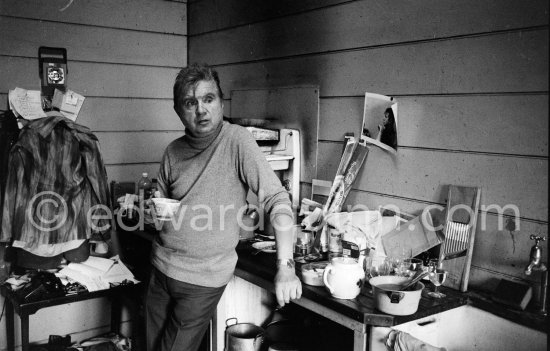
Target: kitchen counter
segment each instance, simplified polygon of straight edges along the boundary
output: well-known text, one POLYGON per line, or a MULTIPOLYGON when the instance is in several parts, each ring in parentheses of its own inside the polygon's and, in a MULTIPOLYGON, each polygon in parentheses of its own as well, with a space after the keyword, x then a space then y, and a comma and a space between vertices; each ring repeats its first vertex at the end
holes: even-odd
MULTIPOLYGON (((392 326, 432 315, 467 304, 468 300, 468 294, 441 287, 439 289, 447 295, 443 298, 437 299, 422 295, 418 310, 415 314, 407 316, 395 316, 386 314, 375 309, 373 298, 368 286, 363 288, 361 293, 356 299, 348 300, 333 298, 325 287, 319 287, 302 284, 302 299, 293 301, 297 304, 307 308, 311 305, 317 305, 322 308, 321 314, 333 320, 327 314, 333 314, 348 319, 351 327, 354 321, 364 326, 392 326)), ((273 279, 276 272, 276 254, 261 252, 253 255, 254 250, 247 242, 242 242, 237 249, 239 256, 235 275, 272 292, 274 291, 273 284, 273 279)), ((299 271, 299 264, 297 264, 297 271, 299 271)))

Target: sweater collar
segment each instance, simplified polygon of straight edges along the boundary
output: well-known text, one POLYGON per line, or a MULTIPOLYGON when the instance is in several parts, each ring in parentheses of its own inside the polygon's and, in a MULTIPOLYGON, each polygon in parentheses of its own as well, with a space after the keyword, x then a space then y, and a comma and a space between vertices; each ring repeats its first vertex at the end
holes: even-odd
POLYGON ((203 150, 210 146, 219 134, 222 128, 224 122, 222 121, 218 126, 214 132, 206 136, 201 137, 197 137, 190 134, 186 133, 184 137, 187 143, 194 149, 203 150))

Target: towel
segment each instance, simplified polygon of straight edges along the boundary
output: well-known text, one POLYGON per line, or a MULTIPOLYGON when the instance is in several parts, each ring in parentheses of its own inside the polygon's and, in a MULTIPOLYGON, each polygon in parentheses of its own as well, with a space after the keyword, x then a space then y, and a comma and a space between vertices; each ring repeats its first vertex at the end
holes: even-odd
POLYGON ((396 330, 391 330, 386 340, 386 345, 390 350, 399 351, 446 351, 446 349, 433 346, 418 339, 405 332, 400 331, 396 330))

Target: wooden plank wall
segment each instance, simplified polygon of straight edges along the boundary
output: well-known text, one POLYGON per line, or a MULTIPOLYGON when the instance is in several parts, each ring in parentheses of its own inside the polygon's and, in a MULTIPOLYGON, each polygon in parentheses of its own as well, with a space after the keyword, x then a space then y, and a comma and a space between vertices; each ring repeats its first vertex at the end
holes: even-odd
POLYGON ((2 68, 2 79, 0 83, 0 109, 7 109, 7 91, 16 87, 39 90, 40 84, 38 73, 38 48, 42 46, 63 47, 67 49, 68 63, 68 87, 86 97, 77 122, 91 128, 99 138, 109 179, 122 181, 137 180, 143 171, 147 171, 153 176, 157 173, 159 160, 165 147, 169 142, 182 134, 183 127, 172 107, 172 84, 179 68, 187 64, 187 4, 183 2, 156 0, 80 0, 72 2, 65 0, 34 1, 2 0, 0 14, 0 64, 2 68))
MULTIPOLYGON (((172 85, 179 67, 187 65, 187 2, 157 0, 1 0, 0 5, 0 104, 1 111, 7 109, 8 90, 17 87, 40 90, 38 71, 38 48, 42 46, 63 47, 67 49, 68 61, 68 87, 86 97, 77 122, 89 127, 98 136, 108 174, 109 180, 137 180, 144 170, 155 176, 163 150, 170 141, 182 135, 183 127, 172 107, 172 85)), ((73 334, 73 341, 99 334, 95 328, 108 326, 109 305, 107 301, 92 302, 56 307, 57 314, 53 310, 41 311, 31 319, 31 341, 47 340, 49 334, 73 334)), ((0 326, 0 349, 5 349, 5 317, 0 326)))
MULTIPOLYGON (((364 93, 370 92, 393 96, 399 102, 399 151, 395 157, 373 148, 350 196, 348 204, 362 204, 374 209, 381 205, 394 204, 406 212, 417 213, 429 205, 444 205, 447 185, 452 184, 482 186, 482 202, 470 281, 473 286, 491 289, 499 279, 525 280, 524 270, 532 244, 529 234, 548 234, 548 2, 544 0, 517 0, 459 1, 443 0, 390 2, 381 0, 359 1, 303 1, 202 0, 189 2, 189 62, 209 62, 217 67, 225 90, 311 84, 320 86, 319 144, 317 178, 332 180, 338 164, 344 132, 360 132, 364 93), (517 222, 512 206, 516 206, 519 214, 517 222)), ((311 184, 304 181, 302 196, 308 196, 311 184)), ((528 278, 538 282, 539 276, 528 278)))

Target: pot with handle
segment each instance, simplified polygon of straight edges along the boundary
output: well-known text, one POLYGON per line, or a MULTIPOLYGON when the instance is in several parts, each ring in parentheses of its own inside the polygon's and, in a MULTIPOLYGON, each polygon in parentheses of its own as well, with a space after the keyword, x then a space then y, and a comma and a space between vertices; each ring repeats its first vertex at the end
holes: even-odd
POLYGON ((323 281, 325 285, 329 290, 333 297, 343 299, 353 299, 359 295, 364 279, 364 272, 362 266, 355 259, 348 257, 337 257, 332 259, 325 269, 323 275, 323 281))
POLYGON ((238 323, 238 319, 234 317, 226 320, 225 345, 225 351, 260 351, 263 343, 265 330, 257 325, 250 323, 238 323), (234 320, 233 324, 229 323, 234 320))

